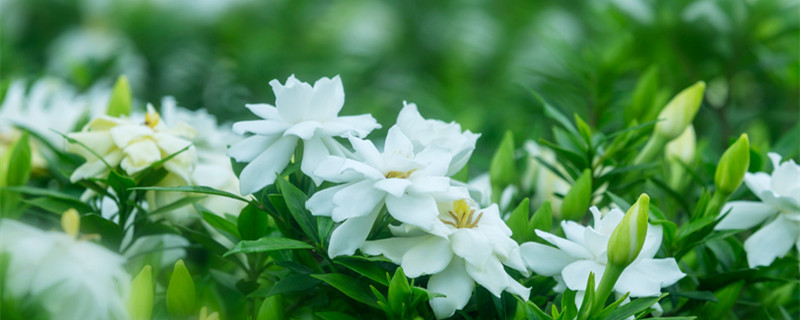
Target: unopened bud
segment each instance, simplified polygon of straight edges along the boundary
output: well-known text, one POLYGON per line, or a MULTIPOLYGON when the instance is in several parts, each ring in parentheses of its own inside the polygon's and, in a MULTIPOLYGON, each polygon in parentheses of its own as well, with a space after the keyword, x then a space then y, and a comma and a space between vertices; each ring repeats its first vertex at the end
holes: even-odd
POLYGON ((170 315, 174 317, 185 317, 194 313, 195 295, 195 286, 190 274, 183 261, 179 259, 175 264, 167 289, 166 300, 167 309, 170 315))
POLYGON ((747 134, 742 134, 723 154, 716 169, 715 178, 715 184, 718 190, 730 194, 734 192, 742 183, 746 172, 749 166, 750 156, 749 142, 747 134))
POLYGON ((80 216, 76 209, 70 208, 62 214, 61 218, 61 222, 62 228, 66 234, 70 235, 73 238, 77 238, 80 228, 80 216))
POLYGON ((649 196, 642 193, 636 203, 634 203, 614 230, 611 235, 608 243, 607 250, 608 263, 621 267, 625 267, 634 261, 640 252, 645 241, 648 226, 649 204, 649 196))
POLYGON ((706 85, 704 81, 700 81, 695 84, 685 89, 676 95, 665 107, 658 116, 659 121, 655 127, 655 133, 661 136, 667 141, 671 140, 681 134, 692 121, 696 114, 702 102, 706 85))
POLYGON ((147 320, 151 319, 154 298, 152 274, 152 269, 150 265, 146 265, 133 280, 131 283, 130 296, 128 302, 128 312, 131 320, 147 320))
POLYGON ((693 126, 689 125, 679 136, 667 144, 666 149, 666 156, 669 161, 679 161, 685 164, 689 164, 694 160, 696 148, 696 135, 693 126))

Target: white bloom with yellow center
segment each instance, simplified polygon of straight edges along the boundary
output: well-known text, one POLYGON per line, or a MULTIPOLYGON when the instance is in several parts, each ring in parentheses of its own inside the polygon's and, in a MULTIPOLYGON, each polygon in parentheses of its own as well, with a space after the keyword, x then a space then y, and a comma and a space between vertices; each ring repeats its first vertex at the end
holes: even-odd
POLYGON ((504 269, 503 264, 528 275, 516 242, 510 238, 511 231, 501 219, 496 204, 476 211, 474 201, 464 199, 439 204, 439 218, 448 228, 445 236, 432 235, 416 228, 392 227, 392 232, 396 237, 366 242, 361 249, 365 253, 371 255, 382 255, 401 266, 408 277, 414 278, 424 275, 431 275, 426 290, 446 296, 432 298, 430 303, 437 318, 447 318, 465 306, 471 297, 476 282, 499 298, 503 291, 507 291, 527 300, 531 290, 526 288, 509 276, 504 269))
POLYGON ((316 216, 329 216, 336 222, 343 223, 333 231, 328 252, 331 257, 353 254, 365 241, 374 222, 385 204, 389 214, 401 222, 441 235, 446 234, 446 227, 438 218, 436 201, 450 201, 468 196, 466 189, 450 186, 450 179, 446 176, 451 157, 446 150, 433 146, 416 153, 412 142, 397 126, 393 126, 388 133, 382 154, 371 142, 355 138, 350 138, 357 160, 334 156, 330 156, 320 164, 314 174, 324 180, 342 184, 316 192, 306 203, 307 208, 316 216))
MULTIPOLYGON (((125 303, 130 281, 128 276, 122 268, 124 258, 96 244, 76 239, 77 227, 66 228, 72 235, 59 232, 41 230, 16 221, 6 219, 0 221, 0 252, 9 255, 10 261, 5 276, 5 291, 13 300, 22 301, 38 302, 51 319, 82 319, 93 320, 116 319, 128 319, 125 303)), ((74 225, 75 221, 65 223, 65 226, 74 225)))
POLYGON ((297 80, 292 74, 284 85, 275 79, 270 82, 276 97, 276 106, 265 104, 251 104, 246 107, 264 120, 243 121, 233 124, 233 131, 239 134, 250 133, 254 134, 229 148, 228 155, 239 162, 249 162, 240 175, 240 189, 243 194, 250 194, 274 183, 278 173, 283 171, 289 162, 299 141, 303 140, 302 172, 311 177, 319 185, 323 180, 313 174, 318 164, 328 155, 343 155, 344 149, 333 137, 365 137, 370 131, 381 127, 371 115, 343 116, 338 115, 344 103, 344 92, 340 77, 319 79, 313 86, 297 80))
MULTIPOLYGON (((598 285, 608 262, 607 249, 611 234, 624 217, 624 213, 616 208, 609 211, 604 217, 596 207, 591 207, 595 226, 586 227, 572 221, 562 221, 562 228, 566 235, 566 239, 536 229, 536 234, 556 247, 533 242, 524 243, 520 246, 523 258, 528 268, 540 275, 553 277, 559 282, 554 290, 561 293, 567 288, 578 292, 576 303, 580 304, 588 282, 589 274, 594 273, 598 285)), ((678 266, 674 258, 655 259, 654 257, 661 245, 662 237, 662 229, 660 225, 648 225, 647 234, 641 251, 634 261, 622 272, 613 289, 619 296, 630 291, 630 297, 642 297, 659 296, 662 288, 673 284, 685 276, 678 266)))
POLYGON ((75 153, 85 158, 87 162, 77 168, 70 178, 72 182, 92 177, 105 178, 111 168, 119 166, 129 175, 136 174, 156 162, 161 160, 182 150, 187 149, 171 158, 163 164, 165 169, 186 181, 191 181, 191 174, 196 160, 195 151, 190 139, 197 133, 187 125, 180 125, 169 129, 160 121, 160 117, 150 105, 143 122, 138 122, 125 118, 117 118, 106 116, 101 116, 90 121, 81 132, 70 133, 66 136, 83 144, 71 143, 67 145, 67 151, 75 153))
POLYGON ((775 153, 768 154, 774 168, 771 174, 763 172, 745 174, 744 181, 747 186, 761 201, 733 201, 726 204, 720 212, 724 213, 730 211, 716 226, 717 230, 732 229, 747 229, 760 224, 765 221, 769 221, 745 241, 744 248, 747 253, 748 263, 751 268, 770 265, 776 258, 785 256, 794 245, 800 250, 800 166, 792 159, 781 163, 781 156, 775 153))
POLYGON ((429 119, 424 119, 419 112, 415 103, 408 103, 404 101, 404 107, 400 112, 397 119, 397 125, 400 129, 413 143, 415 152, 420 152, 430 146, 436 146, 445 149, 450 153, 451 161, 448 167, 447 175, 450 176, 461 170, 467 163, 475 147, 476 142, 481 134, 475 134, 468 130, 462 132, 459 124, 454 122, 448 123, 439 120, 429 119))

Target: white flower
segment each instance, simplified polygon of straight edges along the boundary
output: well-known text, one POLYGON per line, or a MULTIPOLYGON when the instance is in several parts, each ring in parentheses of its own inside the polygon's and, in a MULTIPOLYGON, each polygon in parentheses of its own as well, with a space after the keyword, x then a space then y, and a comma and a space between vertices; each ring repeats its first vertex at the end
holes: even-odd
POLYGON ((540 157, 548 163, 555 164, 557 168, 561 169, 555 154, 551 149, 543 147, 533 141, 525 141, 524 148, 528 155, 527 159, 528 165, 522 180, 522 188, 529 191, 532 190, 535 192, 532 200, 534 207, 539 207, 546 201, 550 202, 554 216, 560 217, 561 213, 562 198, 555 195, 557 193, 564 195, 570 190, 570 184, 541 164, 535 157, 540 157))
POLYGON ((438 120, 427 120, 422 117, 414 103, 407 103, 403 101, 404 107, 400 112, 397 119, 397 125, 400 129, 413 143, 415 152, 420 152, 430 146, 436 146, 444 149, 448 151, 452 158, 448 168, 447 175, 451 176, 461 170, 466 164, 475 148, 476 141, 480 136, 480 134, 475 134, 468 130, 462 132, 459 124, 454 122, 448 123, 438 120))
POLYGON ((484 209, 476 210, 464 199, 440 204, 439 217, 447 226, 447 233, 444 237, 425 233, 413 228, 392 227, 392 233, 398 237, 366 242, 362 248, 363 252, 370 255, 383 255, 403 268, 405 274, 409 277, 414 278, 424 275, 431 275, 427 285, 427 290, 446 296, 433 298, 430 303, 437 318, 446 318, 452 316, 456 310, 462 309, 470 299, 476 282, 498 297, 504 290, 517 295, 526 301, 531 292, 507 274, 502 265, 509 266, 527 275, 527 271, 520 255, 520 249, 516 242, 510 238, 511 231, 500 218, 498 208, 495 204, 484 209))
POLYGON ((142 124, 129 119, 101 116, 90 121, 81 132, 69 133, 69 137, 85 145, 86 147, 76 143, 67 145, 67 151, 75 153, 85 158, 87 162, 77 168, 70 178, 72 182, 91 177, 105 178, 109 170, 109 166, 113 168, 119 165, 127 174, 132 175, 146 168, 152 164, 188 147, 188 149, 178 154, 163 164, 164 168, 168 171, 175 174, 185 181, 189 181, 195 162, 195 152, 190 140, 195 133, 193 129, 187 126, 179 126, 172 128, 168 128, 161 122, 158 114, 153 110, 152 106, 148 106, 148 111, 142 124), (102 160, 95 155, 101 156, 102 160))
POLYGON ((243 121, 233 124, 233 131, 239 134, 250 133, 255 134, 229 148, 228 155, 239 162, 249 162, 240 175, 240 189, 243 194, 249 194, 275 182, 277 175, 284 169, 291 159, 298 141, 302 139, 304 147, 301 170, 318 184, 322 182, 320 178, 313 175, 313 170, 329 154, 342 155, 343 147, 332 137, 364 137, 373 130, 381 127, 371 115, 337 116, 344 103, 344 91, 339 77, 319 79, 313 87, 307 83, 298 81, 292 74, 283 86, 275 79, 270 82, 276 97, 276 106, 264 104, 251 104, 247 106, 252 112, 265 120, 243 121))
POLYGON ((751 268, 770 265, 776 258, 785 256, 793 246, 800 244, 800 166, 791 159, 781 163, 781 155, 774 153, 767 154, 772 162, 774 168, 771 175, 763 172, 745 174, 744 181, 747 186, 761 201, 733 201, 726 204, 720 212, 731 212, 716 225, 715 229, 747 229, 755 226, 765 221, 769 221, 745 241, 744 248, 747 253, 748 263, 751 268))
POLYGON ((384 146, 383 154, 379 152, 372 142, 350 137, 350 141, 355 151, 356 160, 334 156, 330 156, 320 164, 314 174, 324 180, 343 184, 318 191, 308 200, 306 207, 316 216, 331 216, 334 222, 344 222, 332 232, 328 254, 332 257, 353 254, 365 241, 374 222, 380 213, 384 203, 390 215, 401 222, 409 224, 439 235, 446 235, 446 227, 438 218, 436 201, 450 201, 468 196, 464 188, 452 187, 446 173, 451 159, 447 151, 436 147, 430 147, 418 153, 414 152, 413 144, 396 125, 389 130, 384 146))
POLYGON ((4 241, 0 241, 0 252, 9 253, 10 261, 5 277, 6 283, 4 289, 11 298, 20 302, 27 301, 39 301, 51 319, 85 319, 89 320, 124 319, 128 317, 125 304, 130 279, 122 268, 124 258, 100 246, 90 242, 77 240, 65 233, 50 231, 43 231, 15 221, 6 219, 0 221, 0 233, 4 241))
MULTIPOLYGON (((521 245, 522 256, 528 268, 543 276, 553 276, 559 283, 555 290, 561 292, 568 288, 579 292, 579 297, 586 288, 590 272, 595 274, 596 286, 601 278, 607 263, 607 247, 610 236, 625 214, 616 208, 609 211, 604 218, 596 207, 591 207, 594 220, 594 227, 586 227, 571 221, 562 221, 562 228, 566 235, 566 239, 538 230, 536 234, 556 247, 533 242, 528 242, 521 245)), ((643 248, 637 257, 622 273, 614 287, 614 291, 619 294, 630 292, 630 297, 643 297, 658 296, 662 288, 673 284, 685 276, 680 270, 674 258, 654 259, 662 240, 662 226, 649 225, 643 248)), ((576 303, 580 304, 581 300, 576 299, 576 303)))

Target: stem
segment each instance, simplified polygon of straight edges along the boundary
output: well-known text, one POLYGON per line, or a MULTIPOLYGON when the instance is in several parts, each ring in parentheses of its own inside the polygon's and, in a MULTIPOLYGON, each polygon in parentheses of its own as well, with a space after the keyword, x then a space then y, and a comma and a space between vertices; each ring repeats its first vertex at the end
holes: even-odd
POLYGON ((633 163, 634 165, 638 165, 647 162, 651 160, 660 152, 664 149, 664 147, 668 141, 663 137, 655 132, 648 141, 643 150, 638 154, 633 163))
POLYGON ((591 314, 597 314, 605 307, 605 303, 611 293, 616 282, 625 268, 609 262, 606 267, 599 285, 595 293, 595 302, 590 313, 591 314))
POLYGON ((704 216, 717 216, 720 212, 721 209, 727 201, 730 195, 730 193, 725 192, 721 190, 717 189, 714 193, 704 213, 704 216))

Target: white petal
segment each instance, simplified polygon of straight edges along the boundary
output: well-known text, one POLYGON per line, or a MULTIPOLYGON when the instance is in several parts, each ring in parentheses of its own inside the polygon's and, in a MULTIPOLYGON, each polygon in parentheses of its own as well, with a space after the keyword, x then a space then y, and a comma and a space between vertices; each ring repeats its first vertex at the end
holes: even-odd
POLYGON ((75 170, 70 177, 70 182, 76 182, 83 179, 91 177, 99 177, 104 178, 106 173, 108 173, 109 169, 106 163, 113 168, 119 165, 123 157, 123 154, 121 150, 115 150, 104 156, 105 163, 99 159, 88 161, 75 170))
POLYGON ((409 139, 397 126, 393 126, 393 127, 389 129, 384 146, 384 155, 398 154, 410 158, 412 158, 414 154, 413 149, 413 144, 409 139))
POLYGON ((109 132, 114 142, 119 148, 123 148, 128 145, 133 141, 140 139, 143 137, 151 135, 153 132, 153 130, 146 126, 140 125, 120 125, 110 129, 109 132))
POLYGON ((363 115, 343 116, 337 117, 324 123, 320 130, 326 135, 346 137, 351 136, 359 138, 365 137, 372 131, 382 127, 370 114, 361 114, 363 115))
POLYGON ((356 180, 369 179, 375 180, 384 179, 383 174, 379 172, 374 168, 360 162, 336 156, 329 156, 319 163, 317 167, 314 171, 314 175, 328 181, 339 183, 348 182, 356 180))
POLYGON ((598 232, 592 228, 585 228, 583 237, 585 246, 591 252, 593 256, 598 257, 604 254, 607 250, 608 243, 610 236, 606 234, 602 234, 598 232))
POLYGON ((584 237, 585 229, 587 228, 573 221, 562 221, 561 225, 567 239, 573 242, 578 243, 585 243, 584 237))
POLYGON ((382 255, 384 256, 396 264, 401 264, 403 255, 414 247, 433 236, 425 235, 424 236, 410 237, 397 237, 365 242, 361 249, 362 252, 368 255, 382 255))
POLYGON ((761 199, 763 193, 771 191, 771 176, 763 172, 751 173, 747 172, 749 173, 745 173, 744 182, 751 191, 754 194, 761 199))
POLYGON ((116 146, 113 142, 109 133, 107 132, 77 132, 73 133, 69 133, 67 136, 80 142, 85 145, 68 143, 65 150, 71 153, 76 153, 88 161, 96 160, 97 158, 91 151, 99 155, 102 156, 112 151, 116 146), (88 147, 92 151, 87 150, 88 147))
POLYGON ((344 184, 342 185, 334 186, 318 191, 311 196, 306 203, 306 207, 314 216, 331 216, 334 207, 333 200, 334 195, 341 190, 352 184, 344 184))
POLYGON ((372 167, 377 168, 383 168, 383 159, 381 154, 370 140, 364 140, 356 138, 351 137, 349 140, 355 152, 358 159, 362 161, 366 164, 372 167))
POLYGON ((556 248, 538 243, 534 242, 527 242, 520 245, 520 249, 523 260, 528 268, 540 275, 549 276, 559 275, 565 267, 577 259, 556 248))
POLYGON ((241 121, 233 124, 232 129, 236 134, 242 135, 247 132, 249 132, 258 135, 280 135, 289 128, 290 124, 280 120, 252 120, 250 121, 241 121))
POLYGON ((340 77, 338 75, 332 78, 323 77, 316 81, 313 87, 314 92, 310 101, 310 107, 313 108, 313 119, 324 120, 330 119, 336 117, 343 106, 344 102, 344 95, 345 95, 340 77))
POLYGON ((490 292, 497 297, 500 297, 502 291, 508 287, 509 281, 513 282, 513 280, 508 276, 499 260, 495 259, 488 259, 483 267, 476 266, 466 263, 466 268, 467 272, 477 283, 485 288, 490 292))
POLYGON ((373 184, 373 187, 379 190, 381 190, 391 195, 397 197, 402 197, 406 190, 412 183, 408 179, 394 178, 390 178, 388 179, 381 179, 377 181, 373 184))
POLYGON ((415 155, 414 160, 425 165, 425 167, 420 170, 420 173, 431 176, 444 176, 447 174, 452 155, 446 149, 436 146, 430 146, 415 155))
POLYGON ((725 204, 721 211, 723 213, 730 211, 715 227, 716 230, 737 229, 747 229, 757 225, 777 213, 776 209, 761 202, 747 201, 733 201, 725 204))
POLYGON ((122 151, 125 155, 121 163, 121 168, 131 175, 142 170, 151 164, 161 159, 161 153, 155 142, 151 140, 140 140, 129 145, 122 151))
POLYGON ((799 196, 788 192, 794 190, 800 186, 800 167, 795 163, 793 159, 789 159, 774 169, 772 174, 771 189, 782 196, 797 197, 799 196))
POLYGON ((348 219, 340 225, 332 232, 329 245, 328 252, 330 259, 342 255, 353 255, 365 242, 372 228, 372 226, 378 215, 379 210, 376 210, 371 213, 364 216, 356 217, 348 219))
POLYGON ((666 259, 647 259, 635 262, 626 268, 623 272, 615 285, 614 290, 622 294, 629 292, 631 297, 641 297, 656 296, 660 294, 662 287, 668 286, 673 284, 685 276, 678 266, 674 258, 668 258, 666 259))
POLYGON ((406 275, 411 278, 415 278, 424 275, 435 274, 440 272, 446 268, 451 262, 453 255, 449 241, 444 238, 433 236, 423 241, 409 250, 403 255, 401 265, 406 275))
POLYGON ((332 212, 332 218, 335 222, 339 222, 345 219, 356 217, 364 216, 375 210, 376 207, 380 206, 385 194, 381 191, 377 190, 372 187, 373 182, 370 180, 363 180, 349 185, 338 192, 333 197, 333 202, 334 208, 332 212))
POLYGON ((471 298, 474 287, 474 281, 467 273, 462 259, 454 258, 448 267, 441 272, 431 276, 427 285, 427 290, 434 293, 444 294, 446 297, 437 297, 430 300, 430 304, 437 318, 441 319, 451 317, 456 311, 464 308, 471 298))
POLYGON ((561 273, 562 276, 568 288, 572 290, 585 290, 588 282, 589 274, 594 272, 595 281, 595 285, 598 285, 605 269, 605 266, 594 261, 586 260, 579 260, 566 266, 561 273))
POLYGON ((280 137, 276 136, 259 136, 255 135, 247 138, 231 146, 227 153, 228 157, 229 156, 238 162, 249 162, 254 160, 257 156, 261 154, 275 142, 280 137))
POLYGON ((313 94, 313 88, 307 83, 298 81, 292 74, 287 80, 285 85, 281 85, 276 79, 269 82, 272 87, 276 97, 276 105, 279 115, 284 119, 293 123, 297 123, 307 119, 310 107, 310 101, 313 94))
POLYGON ((261 118, 270 120, 273 119, 279 119, 279 115, 277 110, 274 106, 267 104, 246 104, 246 107, 253 113, 261 118))
POLYGON ((291 137, 284 137, 277 140, 244 168, 240 175, 240 190, 242 194, 251 194, 269 185, 273 184, 276 178, 285 168, 292 156, 298 139, 291 137))
POLYGON ((324 179, 313 174, 314 172, 321 162, 329 156, 329 151, 320 138, 313 138, 311 139, 305 140, 303 144, 304 148, 301 166, 301 171, 312 178, 312 179, 318 187, 324 179))
POLYGON ((315 132, 321 125, 321 123, 314 121, 303 121, 288 128, 283 134, 283 136, 288 136, 293 135, 305 140, 310 139, 314 136, 315 132))
POLYGON ((413 183, 409 191, 417 194, 439 192, 444 192, 448 190, 450 186, 450 178, 442 176, 417 176, 417 172, 414 172, 409 179, 413 183))
POLYGON ((478 268, 483 268, 487 261, 491 257, 493 252, 491 244, 484 234, 476 229, 458 229, 450 236, 451 248, 456 255, 466 260, 470 264, 478 268))
POLYGON ((439 235, 443 232, 444 224, 438 218, 438 212, 436 204, 432 196, 422 195, 405 195, 402 197, 396 197, 389 195, 386 198, 386 206, 390 215, 401 222, 411 224, 439 235))
POLYGON ((644 244, 636 260, 649 259, 653 258, 656 254, 658 250, 661 246, 663 237, 663 229, 661 225, 650 225, 649 223, 644 244))
POLYGON ((556 246, 567 254, 575 258, 590 259, 596 258, 584 247, 579 244, 556 236, 550 233, 539 230, 535 230, 536 234, 540 237, 547 241, 556 246))
POLYGON ((765 266, 770 265, 776 258, 785 256, 798 239, 798 223, 785 218, 782 213, 773 221, 763 227, 748 238, 744 244, 744 248, 747 253, 748 261, 750 267, 765 266))

